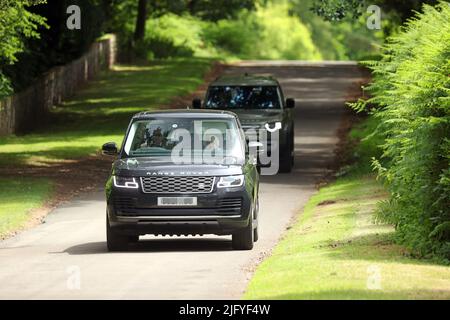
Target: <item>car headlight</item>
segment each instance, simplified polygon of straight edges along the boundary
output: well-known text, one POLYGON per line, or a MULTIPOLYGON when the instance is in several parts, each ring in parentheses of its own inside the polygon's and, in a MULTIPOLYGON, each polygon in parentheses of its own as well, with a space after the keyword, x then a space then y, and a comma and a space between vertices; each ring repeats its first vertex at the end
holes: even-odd
POLYGON ((114 186, 120 188, 126 188, 137 189, 139 186, 138 181, 137 183, 136 178, 130 177, 113 176, 114 186))
POLYGON ((273 122, 267 123, 265 125, 265 129, 270 132, 274 132, 281 129, 282 127, 282 123, 278 121, 277 122, 273 122))
POLYGON ((235 187, 239 187, 243 185, 244 181, 244 175, 233 175, 235 176, 230 176, 220 177, 218 184, 217 183, 218 188, 235 187))

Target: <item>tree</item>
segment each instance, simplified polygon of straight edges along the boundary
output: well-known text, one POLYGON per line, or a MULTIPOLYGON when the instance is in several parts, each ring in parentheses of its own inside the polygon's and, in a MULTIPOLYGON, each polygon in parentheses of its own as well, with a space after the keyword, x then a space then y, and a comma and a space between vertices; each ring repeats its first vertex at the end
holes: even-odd
POLYGON ((12 63, 16 61, 16 55, 24 49, 24 40, 27 38, 38 38, 39 34, 37 30, 41 26, 47 26, 44 18, 27 10, 27 7, 47 2, 44 0, 3 0, 0 4, 0 43, 2 44, 0 47, 0 58, 2 62, 12 63))
POLYGON ((354 19, 362 15, 365 8, 372 4, 378 5, 382 8, 383 12, 393 14, 399 17, 400 23, 405 21, 414 15, 414 11, 420 11, 423 4, 426 3, 434 5, 438 0, 361 0, 316 0, 311 9, 311 10, 328 21, 339 21, 350 18, 350 19, 354 19))
MULTIPOLYGON (((168 12, 180 14, 184 12, 188 12, 192 15, 200 18, 206 20, 216 21, 221 19, 232 18, 236 17, 237 13, 244 9, 250 10, 254 9, 256 0, 178 0, 138 0, 136 20, 134 35, 134 41, 139 41, 144 39, 145 35, 145 26, 148 16, 156 17, 168 12)), ((109 4, 113 5, 113 0, 106 0, 103 2, 109 2, 109 4)))
POLYGON ((8 95, 12 92, 10 81, 3 73, 1 67, 5 65, 11 64, 17 61, 17 55, 24 50, 25 38, 39 38, 38 28, 42 26, 46 26, 45 19, 38 15, 30 12, 27 8, 34 5, 45 3, 45 0, 2 0, 0 3, 0 86, 0 97, 8 95))
POLYGON ((147 16, 147 0, 138 0, 138 3, 136 23, 134 36, 134 40, 136 41, 143 40, 143 39, 145 35, 145 27, 147 16))

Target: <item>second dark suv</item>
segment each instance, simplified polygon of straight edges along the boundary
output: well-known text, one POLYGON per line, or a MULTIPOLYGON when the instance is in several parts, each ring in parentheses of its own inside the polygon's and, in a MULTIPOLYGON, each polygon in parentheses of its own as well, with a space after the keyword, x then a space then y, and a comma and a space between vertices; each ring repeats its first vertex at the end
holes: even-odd
POLYGON ((295 106, 294 98, 285 100, 282 89, 278 81, 272 77, 251 75, 246 74, 239 76, 229 75, 223 76, 218 78, 209 85, 203 104, 200 99, 193 99, 193 108, 215 109, 228 110, 237 114, 248 139, 254 139, 259 140, 259 137, 254 137, 255 131, 260 134, 263 129, 267 135, 267 152, 272 153, 277 152, 279 161, 279 172, 291 172, 294 162, 294 123, 292 110, 295 106), (273 146, 269 137, 276 130, 278 130, 278 140, 273 146))

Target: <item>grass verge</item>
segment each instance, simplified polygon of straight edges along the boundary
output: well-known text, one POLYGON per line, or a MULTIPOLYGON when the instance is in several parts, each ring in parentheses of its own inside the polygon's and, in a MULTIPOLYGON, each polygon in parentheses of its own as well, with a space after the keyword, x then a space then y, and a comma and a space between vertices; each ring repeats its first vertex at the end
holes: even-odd
MULTIPOLYGON (((340 179, 323 188, 309 200, 298 220, 275 248, 272 255, 259 266, 244 295, 244 299, 450 299, 450 267, 410 258, 405 249, 393 243, 393 227, 385 224, 375 224, 373 215, 378 201, 386 197, 384 189, 375 179, 373 175, 367 173, 370 156, 377 152, 377 137, 371 137, 362 141, 354 148, 352 156, 358 160, 340 179)), ((370 118, 351 132, 350 137, 355 138, 363 137, 375 123, 375 119, 370 118)))
POLYGON ((29 219, 31 210, 42 206, 51 193, 52 189, 52 185, 50 181, 46 179, 0 178, 0 184, 2 187, 0 194, 0 239, 1 239, 7 236, 14 230, 20 229, 29 219))

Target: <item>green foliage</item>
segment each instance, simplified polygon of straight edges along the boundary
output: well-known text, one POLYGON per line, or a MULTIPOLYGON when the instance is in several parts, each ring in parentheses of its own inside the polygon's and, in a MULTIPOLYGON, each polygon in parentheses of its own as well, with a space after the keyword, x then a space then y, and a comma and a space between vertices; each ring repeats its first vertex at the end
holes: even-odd
MULTIPOLYGON (((308 28, 296 17, 289 14, 289 7, 284 0, 279 3, 269 3, 264 6, 258 6, 255 11, 242 10, 235 19, 222 19, 215 22, 211 21, 205 21, 188 14, 183 15, 167 14, 157 18, 152 18, 147 21, 147 29, 144 44, 139 44, 141 56, 148 57, 150 51, 157 58, 165 58, 173 56, 214 56, 224 58, 257 59, 305 59, 318 60, 322 58, 321 54, 312 41, 308 28)), ((128 34, 131 35, 132 28, 128 28, 128 34)))
POLYGON ((11 84, 10 79, 1 72, 1 69, 0 71, 0 99, 5 96, 6 96, 10 95, 13 91, 11 84))
POLYGON ((189 0, 187 1, 181 1, 183 2, 187 2, 187 6, 190 14, 199 17, 204 20, 216 21, 226 19, 233 19, 238 17, 239 13, 243 10, 254 10, 256 7, 256 2, 258 1, 252 0, 189 0))
POLYGON ((450 6, 445 1, 435 8, 425 4, 422 14, 408 22, 402 33, 392 38, 384 48, 382 60, 370 66, 374 71, 374 81, 368 89, 374 96, 368 100, 355 104, 354 108, 360 110, 370 105, 379 105, 378 109, 373 109, 374 115, 381 121, 376 131, 384 137, 383 152, 384 164, 379 159, 374 161, 374 166, 387 185, 391 193, 390 199, 381 206, 380 219, 396 224, 398 240, 407 245, 420 255, 435 254, 450 259, 450 233, 448 229, 450 218, 450 101, 449 97, 450 87, 450 6))
POLYGON ((2 70, 1 66, 11 64, 17 61, 17 55, 25 49, 25 38, 39 38, 38 28, 42 26, 47 26, 44 18, 29 11, 28 7, 39 4, 45 3, 45 0, 2 0, 0 3, 0 87, 0 98, 8 95, 12 93, 12 89, 11 82, 2 70))
POLYGON ((27 9, 32 16, 41 17, 45 21, 47 28, 40 28, 35 31, 35 37, 26 38, 25 36, 21 36, 23 51, 17 53, 15 62, 11 65, 0 60, 0 67, 5 75, 11 80, 11 85, 16 92, 20 91, 32 84, 34 80, 49 69, 56 65, 64 64, 77 58, 85 52, 95 40, 98 37, 102 34, 104 17, 102 7, 99 0, 46 0, 46 2, 40 1, 34 3, 40 3, 27 9), (69 5, 78 5, 81 10, 81 30, 69 30, 66 26, 66 21, 69 15, 66 12, 69 5))
POLYGON ((366 8, 370 5, 377 5, 381 7, 383 12, 399 18, 399 23, 404 22, 414 14, 414 11, 420 10, 423 3, 436 4, 438 0, 356 0, 314 0, 310 7, 310 9, 325 20, 330 21, 357 20, 363 13, 365 8, 366 8))
POLYGON ((338 21, 343 20, 349 17, 355 19, 362 14, 361 9, 362 5, 365 1, 355 0, 315 0, 310 9, 319 16, 323 17, 327 21, 338 21))
POLYGON ((41 26, 46 26, 45 19, 38 15, 30 12, 27 7, 34 5, 45 3, 45 0, 2 0, 0 3, 0 43, 2 44, 0 47, 0 62, 14 63, 17 60, 16 55, 20 52, 24 50, 24 39, 33 37, 38 39, 39 35, 37 30, 41 26))
POLYGON ((204 46, 202 36, 203 30, 207 24, 199 19, 186 14, 181 16, 169 13, 156 19, 149 19, 146 26, 147 30, 145 39, 146 45, 146 49, 151 51, 157 59, 161 58, 176 57, 186 57, 193 56, 196 52, 198 56, 204 56, 208 54, 201 54, 202 47, 204 46))
POLYGON ((366 27, 365 15, 360 17, 337 22, 326 21, 315 13, 310 9, 316 4, 316 0, 296 0, 291 2, 290 11, 300 18, 301 22, 308 28, 311 34, 312 40, 322 55, 324 59, 331 60, 360 60, 365 58, 365 57, 378 54, 379 48, 379 44, 384 40, 384 35, 382 31, 370 30, 366 27))

